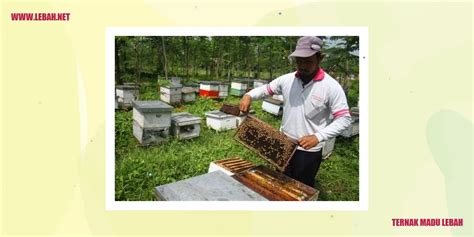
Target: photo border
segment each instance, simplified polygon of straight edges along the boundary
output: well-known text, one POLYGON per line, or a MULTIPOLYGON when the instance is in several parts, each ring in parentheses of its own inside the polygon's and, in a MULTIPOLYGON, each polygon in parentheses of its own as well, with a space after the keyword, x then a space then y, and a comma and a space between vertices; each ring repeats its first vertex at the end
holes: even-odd
POLYGON ((105 206, 107 211, 124 210, 134 211, 139 210, 210 210, 214 211, 221 210, 276 211, 368 211, 368 205, 368 27, 224 27, 107 27, 105 34, 105 62, 106 66, 105 105, 106 152, 105 167, 105 206), (306 35, 331 36, 359 36, 359 149, 359 201, 307 201, 303 202, 291 201, 286 202, 232 201, 115 201, 115 194, 115 60, 115 36, 303 36, 306 35))

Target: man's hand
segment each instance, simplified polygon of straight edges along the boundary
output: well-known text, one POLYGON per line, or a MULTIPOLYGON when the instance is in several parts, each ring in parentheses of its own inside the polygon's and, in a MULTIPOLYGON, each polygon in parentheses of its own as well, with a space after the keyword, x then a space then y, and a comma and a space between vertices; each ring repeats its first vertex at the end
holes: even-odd
POLYGON ((307 150, 319 144, 319 142, 318 138, 314 135, 307 135, 309 136, 305 136, 299 139, 298 143, 299 145, 300 146, 307 150))
POLYGON ((239 109, 244 113, 247 113, 249 110, 251 104, 251 100, 252 100, 250 96, 248 95, 244 95, 240 101, 239 109))

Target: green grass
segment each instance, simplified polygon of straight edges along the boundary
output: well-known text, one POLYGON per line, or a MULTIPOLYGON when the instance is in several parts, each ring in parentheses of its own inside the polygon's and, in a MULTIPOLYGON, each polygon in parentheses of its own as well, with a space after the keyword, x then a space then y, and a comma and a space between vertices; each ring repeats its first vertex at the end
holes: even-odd
MULTIPOLYGON (((240 98, 230 97, 222 101, 217 101, 205 98, 197 97, 197 101, 175 107, 174 112, 185 111, 202 117, 200 137, 182 141, 172 138, 166 142, 155 146, 142 147, 132 134, 132 111, 119 111, 115 112, 116 122, 116 136, 115 187, 116 191, 115 196, 116 200, 144 201, 149 200, 154 200, 154 187, 160 185, 169 183, 206 173, 210 162, 236 156, 257 164, 268 164, 256 154, 250 151, 233 139, 236 130, 231 130, 219 133, 207 128, 204 113, 208 111, 220 108, 223 103, 238 103, 240 98)), ((333 155, 329 160, 324 161, 316 178, 317 182, 316 188, 321 191, 319 200, 358 200, 358 137, 349 139, 337 138, 333 155)), ((261 110, 261 101, 253 101, 252 107, 256 112, 257 117, 276 128, 280 127, 281 119, 261 110)), ((153 100, 159 97, 153 84, 141 89, 141 100, 153 100)))

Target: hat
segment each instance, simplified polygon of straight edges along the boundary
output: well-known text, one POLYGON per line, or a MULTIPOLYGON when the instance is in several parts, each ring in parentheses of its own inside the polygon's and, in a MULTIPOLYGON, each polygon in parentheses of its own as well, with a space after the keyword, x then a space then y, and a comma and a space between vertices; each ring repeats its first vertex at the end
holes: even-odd
POLYGON ((305 36, 298 39, 295 51, 293 53, 288 56, 291 57, 309 57, 313 55, 318 52, 320 52, 323 45, 323 41, 319 38, 314 36, 305 36))

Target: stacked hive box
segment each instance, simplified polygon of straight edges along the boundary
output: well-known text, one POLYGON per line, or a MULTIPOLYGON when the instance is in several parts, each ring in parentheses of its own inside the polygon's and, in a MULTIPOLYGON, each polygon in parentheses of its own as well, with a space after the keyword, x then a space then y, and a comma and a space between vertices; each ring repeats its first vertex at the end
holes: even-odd
POLYGON ((268 84, 268 81, 264 80, 254 80, 253 85, 254 89, 255 88, 268 84))
POLYGON ((283 112, 283 102, 279 100, 277 100, 273 98, 265 98, 262 104, 262 110, 277 116, 281 116, 283 112))
POLYGON ((182 85, 178 85, 172 84, 173 85, 161 87, 160 90, 160 99, 168 103, 169 104, 177 104, 181 103, 182 95, 182 85))
POLYGON ((194 88, 192 87, 183 87, 181 91, 182 91, 182 101, 185 102, 190 102, 195 101, 196 97, 196 93, 194 88))
POLYGON ((322 155, 323 159, 327 159, 332 153, 333 152, 336 138, 335 137, 333 138, 328 140, 324 142, 324 144, 322 148, 322 155))
POLYGON ((139 87, 135 85, 121 85, 116 87, 116 92, 118 107, 123 108, 128 108, 132 107, 132 102, 138 99, 139 93, 139 87))
POLYGON ((236 79, 231 81, 231 90, 230 94, 236 96, 241 96, 245 94, 247 90, 249 90, 251 89, 253 84, 253 80, 249 79, 236 79))
POLYGON ((219 86, 219 98, 224 98, 228 97, 229 85, 228 83, 220 83, 219 86))
POLYGON ((214 81, 201 81, 200 86, 199 94, 203 97, 208 97, 214 99, 220 98, 219 97, 219 84, 221 83, 214 81))
POLYGON ((206 122, 207 126, 217 131, 223 131, 236 128, 237 126, 237 121, 236 116, 224 113, 218 110, 214 110, 214 111, 207 112, 205 113, 206 117, 206 122))
POLYGON ((173 108, 169 105, 161 101, 133 101, 133 134, 139 141, 143 145, 150 145, 154 144, 159 143, 168 139, 169 133, 169 129, 171 125, 171 112, 173 108))
POLYGON ((171 134, 181 140, 182 139, 188 139, 196 137, 198 137, 200 133, 200 124, 201 118, 197 116, 193 116, 192 114, 186 112, 183 112, 179 113, 173 113, 171 116, 171 134))

